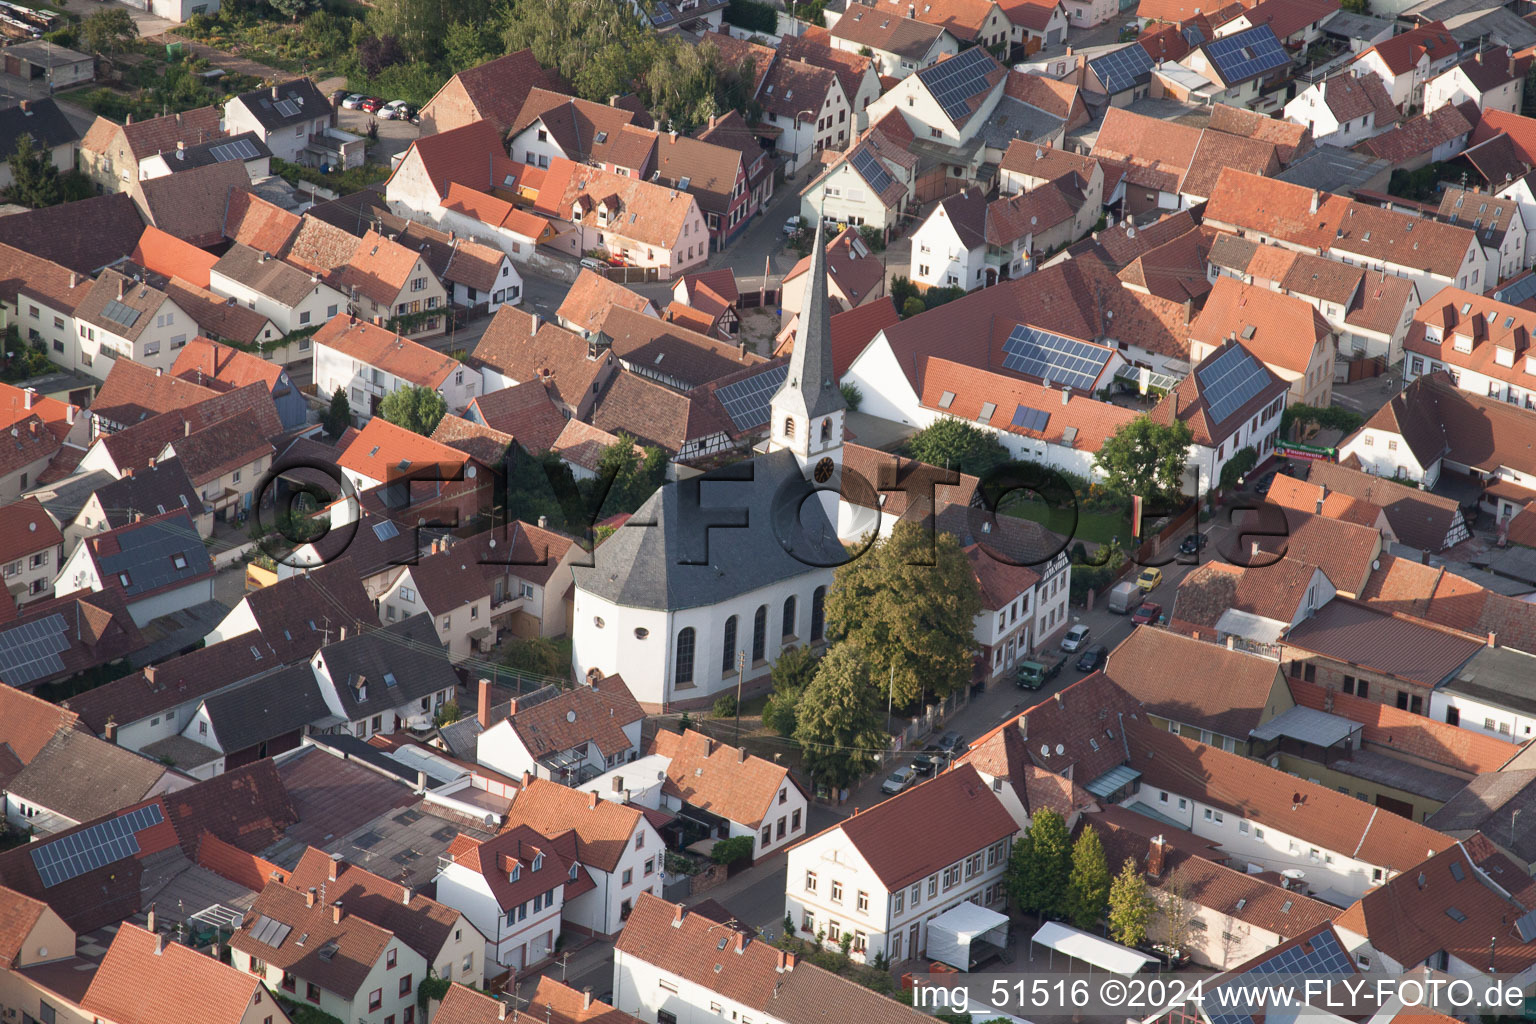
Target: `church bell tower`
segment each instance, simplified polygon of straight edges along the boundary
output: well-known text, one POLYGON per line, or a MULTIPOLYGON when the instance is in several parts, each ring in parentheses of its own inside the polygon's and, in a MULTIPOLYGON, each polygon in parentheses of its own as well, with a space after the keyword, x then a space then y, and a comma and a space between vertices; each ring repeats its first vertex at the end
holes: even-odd
POLYGON ((823 488, 836 488, 840 477, 846 404, 835 376, 830 333, 830 308, 827 295, 826 245, 823 221, 818 220, 796 338, 786 379, 771 400, 769 451, 786 450, 793 452, 805 477, 823 488))

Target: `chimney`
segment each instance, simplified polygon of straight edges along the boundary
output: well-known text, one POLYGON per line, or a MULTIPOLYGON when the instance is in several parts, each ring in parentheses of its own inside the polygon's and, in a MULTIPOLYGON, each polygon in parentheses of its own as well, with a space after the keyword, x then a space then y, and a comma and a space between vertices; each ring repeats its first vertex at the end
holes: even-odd
POLYGON ((622 776, 614 776, 612 788, 615 793, 622 793, 624 788, 622 776))
POLYGON ((1487 646, 1494 649, 1497 645, 1497 636, 1495 632, 1490 631, 1487 635, 1487 646))
POLYGON ((478 703, 477 718, 483 730, 491 727, 490 715, 491 701, 491 679, 481 678, 478 681, 478 703))
POLYGON ((274 83, 271 90, 272 99, 276 100, 280 98, 279 87, 276 83, 274 83))
POLYGON ((518 699, 514 697, 509 702, 508 718, 514 716, 518 713, 519 705, 518 699))
POLYGON ((1147 874, 1155 878, 1161 877, 1164 872, 1167 848, 1163 835, 1159 834, 1150 841, 1148 852, 1147 867, 1147 874))
POLYGON ((77 272, 71 271, 70 276, 70 288, 73 289, 79 286, 79 275, 77 272))
POLYGON ((402 888, 402 903, 408 906, 412 902, 414 895, 413 887, 407 886, 402 888))
POLYGON ((426 771, 418 771, 416 784, 416 788, 424 791, 428 788, 429 782, 426 771))
POLYGON ((1312 193, 1309 205, 1309 212, 1313 214, 1317 213, 1319 209, 1320 199, 1320 194, 1318 190, 1314 189, 1312 193))
POLYGON ((68 405, 66 411, 66 417, 68 425, 73 425, 77 412, 77 407, 73 405, 68 405))
POLYGON ((797 955, 793 953, 784 953, 784 963, 786 971, 793 971, 797 961, 797 955))
POLYGON ((1323 515, 1324 499, 1321 495, 1316 499, 1316 507, 1315 514, 1319 515, 1323 515))
POLYGON ((313 908, 315 904, 317 893, 316 887, 309 887, 306 894, 306 908, 313 908))
POLYGON ((34 387, 27 387, 24 392, 24 408, 28 410, 32 410, 37 393, 34 387))
POLYGON ((531 773, 525 770, 522 775, 520 783, 520 788, 528 788, 531 784, 533 777, 531 773))
POLYGON ((503 1021, 506 1019, 507 1009, 507 1003, 499 1000, 497 1003, 497 1017, 498 1021, 503 1021))
POLYGON ((1228 650, 1235 650, 1235 635, 1228 635, 1226 642, 1226 646, 1228 650))
POLYGON ((192 422, 188 419, 184 419, 184 437, 189 437, 192 432, 192 422))
POLYGON ((598 794, 594 791, 589 793, 589 810, 595 810, 598 804, 598 794))
POLYGON ((744 747, 738 747, 738 763, 744 763, 747 758, 747 752, 744 747))
POLYGON ((590 1010, 592 1003, 592 991, 590 986, 583 987, 583 1003, 582 1007, 584 1011, 590 1010))
POLYGON ((167 941, 167 935, 158 932, 155 936, 156 942, 155 955, 159 956, 163 954, 167 941))
POLYGON ((154 684, 156 674, 154 665, 150 665, 144 667, 141 671, 146 683, 154 684))
POLYGON ((179 140, 177 143, 177 160, 185 160, 185 142, 179 140))
POLYGON ((333 902, 332 907, 333 914, 332 915, 334 924, 338 924, 342 921, 344 914, 343 902, 338 899, 333 902))
POLYGON ((735 947, 734 951, 739 955, 743 952, 746 944, 746 937, 744 933, 737 931, 736 936, 735 947))
POLYGON ((777 958, 776 971, 780 973, 784 972, 786 968, 786 960, 787 952, 781 949, 777 953, 777 958))
POLYGON ((154 934, 157 929, 157 916, 155 911, 152 906, 147 915, 146 930, 154 934))
POLYGON ((328 881, 337 881, 339 866, 342 859, 340 855, 332 855, 328 869, 328 881))
POLYGON ((547 515, 539 515, 537 522, 538 528, 544 529, 548 529, 548 519, 547 515))
POLYGON ((1069 404, 1071 388, 1068 386, 1062 390, 1061 405, 1066 406, 1069 404))
POLYGON ((157 367, 155 370, 155 376, 158 377, 162 376, 163 372, 163 369, 157 367))
POLYGON ((680 927, 685 914, 685 908, 683 904, 675 904, 674 918, 672 923, 673 927, 680 927))
POLYGON ((118 282, 118 294, 117 298, 121 301, 124 297, 125 279, 120 278, 118 282))
POLYGON ((347 627, 344 625, 340 625, 338 633, 338 640, 345 640, 347 637, 347 627))
POLYGON ((104 731, 104 737, 107 742, 115 744, 117 741, 117 722, 110 721, 105 724, 104 731))

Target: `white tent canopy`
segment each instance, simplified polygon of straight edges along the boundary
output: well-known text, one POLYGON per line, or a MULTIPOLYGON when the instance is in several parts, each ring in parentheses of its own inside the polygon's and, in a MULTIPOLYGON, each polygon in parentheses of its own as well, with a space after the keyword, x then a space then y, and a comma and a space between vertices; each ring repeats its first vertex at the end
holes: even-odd
POLYGON ((979 941, 1002 947, 1007 944, 1008 918, 1004 915, 970 902, 963 902, 929 922, 927 953, 929 958, 965 971, 970 969, 972 944, 979 941))
POLYGON ((1157 963, 1156 958, 1090 933, 1056 922, 1047 922, 1033 936, 1034 942, 1114 974, 1129 975, 1139 972, 1149 965, 1157 963))

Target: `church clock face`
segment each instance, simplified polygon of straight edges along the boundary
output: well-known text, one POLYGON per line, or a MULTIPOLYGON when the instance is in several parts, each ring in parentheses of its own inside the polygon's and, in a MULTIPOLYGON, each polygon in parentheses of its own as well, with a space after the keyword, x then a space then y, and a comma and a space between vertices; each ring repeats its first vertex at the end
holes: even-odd
POLYGON ((817 483, 825 483, 829 481, 833 475, 835 468, 834 461, 829 457, 823 457, 816 464, 814 468, 814 478, 817 483))

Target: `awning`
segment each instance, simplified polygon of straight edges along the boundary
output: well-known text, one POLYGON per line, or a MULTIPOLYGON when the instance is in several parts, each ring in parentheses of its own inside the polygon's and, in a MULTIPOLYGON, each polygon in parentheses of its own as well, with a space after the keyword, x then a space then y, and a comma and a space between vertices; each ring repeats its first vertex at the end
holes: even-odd
POLYGON ((473 640, 479 640, 487 638, 491 635, 491 629, 488 627, 481 627, 471 631, 467 635, 468 639, 473 640))
POLYGON ((1269 644, 1277 643, 1288 624, 1277 620, 1236 609, 1229 608, 1219 617, 1215 627, 1219 636, 1231 634, 1256 643, 1269 644))
POLYGON ((972 948, 974 943, 986 943, 1000 947, 1007 945, 1008 917, 971 902, 963 902, 929 922, 927 956, 931 959, 965 971, 970 969, 972 962, 972 948))
POLYGON ((1088 783, 1086 789, 1095 796, 1102 798, 1107 798, 1128 784, 1140 778, 1142 773, 1125 765, 1115 767, 1088 783))
POLYGON ((1156 958, 1081 930, 1056 922, 1048 922, 1033 935, 1033 942, 1112 973, 1126 975, 1137 973, 1158 962, 1156 958))
POLYGON ((1350 719, 1311 708, 1295 706, 1249 732, 1250 736, 1263 742, 1286 738, 1327 748, 1346 741, 1351 735, 1363 729, 1362 725, 1350 719))

